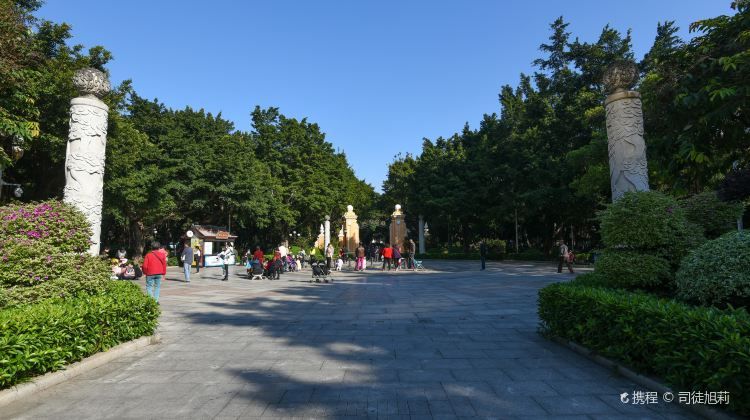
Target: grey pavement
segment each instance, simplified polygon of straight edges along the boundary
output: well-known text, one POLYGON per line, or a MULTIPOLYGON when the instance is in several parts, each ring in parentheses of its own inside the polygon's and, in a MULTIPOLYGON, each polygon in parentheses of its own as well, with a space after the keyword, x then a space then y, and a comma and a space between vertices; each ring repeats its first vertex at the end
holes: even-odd
POLYGON ((619 393, 645 389, 538 335, 537 290, 548 284, 573 278, 568 274, 557 274, 551 264, 489 262, 487 271, 477 271, 478 262, 430 261, 426 272, 336 272, 334 284, 309 284, 309 272, 287 273, 278 281, 250 281, 237 266, 228 282, 220 282, 220 269, 205 269, 187 285, 178 270, 172 268, 162 287, 160 330, 163 341, 1 409, 0 418, 102 419, 107 418, 203 418, 210 419, 327 418, 352 417, 416 419, 497 418, 564 418, 627 419, 696 418, 678 406, 666 404, 636 405, 620 403, 619 393))

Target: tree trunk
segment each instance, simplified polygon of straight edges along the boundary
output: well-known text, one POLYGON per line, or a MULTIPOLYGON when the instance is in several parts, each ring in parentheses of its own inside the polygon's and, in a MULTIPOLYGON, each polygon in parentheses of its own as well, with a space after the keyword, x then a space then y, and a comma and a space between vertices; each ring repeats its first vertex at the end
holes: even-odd
POLYGON ((462 223, 462 236, 463 250, 464 254, 469 254, 470 247, 469 244, 469 233, 470 235, 469 229, 466 223, 462 223))
POLYGON ((518 224, 518 220, 517 209, 518 208, 514 209, 515 217, 515 250, 517 254, 519 251, 519 245, 518 224))
POLYGON ((141 221, 131 220, 129 224, 130 236, 131 242, 131 246, 133 250, 133 257, 139 257, 143 256, 144 246, 144 226, 141 221))

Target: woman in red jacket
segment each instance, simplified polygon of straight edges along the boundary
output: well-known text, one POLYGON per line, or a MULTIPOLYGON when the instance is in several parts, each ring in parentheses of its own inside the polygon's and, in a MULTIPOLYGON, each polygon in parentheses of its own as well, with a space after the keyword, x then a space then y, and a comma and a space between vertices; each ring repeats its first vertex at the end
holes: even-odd
POLYGON ((142 268, 143 272, 146 277, 146 288, 147 294, 155 299, 158 304, 161 282, 166 273, 166 267, 167 265, 165 253, 161 248, 159 242, 155 241, 151 245, 152 251, 145 256, 142 268))
POLYGON ((390 272, 391 268, 391 262, 393 255, 393 250, 390 245, 391 244, 386 243, 385 246, 382 251, 383 263, 382 271, 383 270, 384 271, 387 263, 388 269, 390 272))

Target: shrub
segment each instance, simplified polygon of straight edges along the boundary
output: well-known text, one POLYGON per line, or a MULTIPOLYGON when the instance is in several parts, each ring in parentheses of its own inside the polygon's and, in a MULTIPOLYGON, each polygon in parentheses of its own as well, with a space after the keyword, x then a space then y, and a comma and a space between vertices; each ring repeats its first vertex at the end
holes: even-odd
POLYGON ((591 253, 585 252, 578 252, 580 253, 575 253, 575 263, 578 264, 588 264, 591 260, 591 253))
MULTIPOLYGON (((479 252, 472 252, 468 253, 458 252, 428 252, 424 254, 416 254, 415 259, 426 259, 449 260, 479 260, 480 256, 479 252)), ((487 258, 489 260, 501 260, 506 256, 503 254, 495 253, 488 251, 487 258)))
POLYGON ((744 211, 744 204, 737 202, 729 202, 721 201, 715 192, 704 192, 690 197, 680 202, 680 206, 685 210, 685 214, 688 220, 692 223, 702 227, 707 237, 713 239, 736 228, 736 220, 741 217, 744 211))
POLYGON ((727 201, 742 201, 750 198, 750 166, 743 168, 736 168, 729 172, 719 186, 717 193, 720 199, 727 201))
POLYGON ((715 308, 697 307, 640 293, 582 286, 574 283, 556 283, 539 291, 539 311, 543 333, 568 339, 647 374, 659 375, 676 390, 728 391, 731 397, 728 409, 743 415, 750 415, 750 396, 746 391, 750 386, 750 318, 746 310, 719 310, 715 308))
POLYGON ((81 294, 71 299, 54 299, 0 311, 0 388, 5 388, 46 372, 62 369, 68 364, 126 341, 154 333, 159 315, 159 309, 155 301, 143 294, 137 285, 127 282, 108 282, 100 295, 81 294))
POLYGON ((607 288, 613 288, 614 286, 603 276, 596 272, 590 272, 588 273, 581 274, 572 279, 571 283, 581 286, 585 286, 607 288))
POLYGON ((651 290, 666 289, 671 286, 672 278, 669 262, 663 258, 633 251, 621 250, 606 250, 595 265, 596 271, 610 287, 629 289, 642 289, 651 290))
POLYGON ((10 205, 0 208, 0 259, 2 265, 0 272, 0 308, 55 297, 64 297, 71 296, 83 291, 90 293, 102 288, 110 275, 109 267, 97 257, 91 256, 85 253, 89 247, 90 228, 84 215, 71 206, 54 200, 35 204, 10 205))
MULTIPOLYGON (((487 249, 488 254, 493 253, 491 254, 501 255, 506 253, 507 243, 504 239, 487 239, 485 242, 487 249)), ((479 252, 479 244, 476 245, 476 251, 479 252)))
POLYGON ((750 231, 728 233, 717 239, 707 242, 692 252, 683 260, 680 268, 677 273, 676 283, 679 298, 691 302, 697 302, 702 304, 722 306, 728 303, 737 306, 746 306, 750 301, 750 231))
POLYGON ((40 241, 61 253, 81 253, 88 250, 90 243, 91 229, 84 215, 72 206, 56 200, 50 200, 45 202, 25 204, 13 204, 0 208, 0 239, 13 240, 40 241))
POLYGON ((180 257, 172 255, 167 256, 167 265, 170 266, 182 266, 182 263, 180 257))
POLYGON ((702 242, 703 238, 700 227, 689 223, 683 210, 674 198, 652 191, 628 192, 621 198, 599 214, 602 240, 608 248, 634 250, 664 257, 676 268, 680 260, 688 251, 702 242))

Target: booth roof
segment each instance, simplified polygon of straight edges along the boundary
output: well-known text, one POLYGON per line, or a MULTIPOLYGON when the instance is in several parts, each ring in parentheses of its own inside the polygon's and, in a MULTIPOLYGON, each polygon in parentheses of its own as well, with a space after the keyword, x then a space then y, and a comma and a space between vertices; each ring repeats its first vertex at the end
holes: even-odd
MULTIPOLYGON (((216 237, 219 231, 227 231, 221 227, 210 225, 193 225, 191 229, 200 239, 209 239, 216 240, 216 237)), ((238 236, 230 234, 227 240, 235 240, 238 236)))

